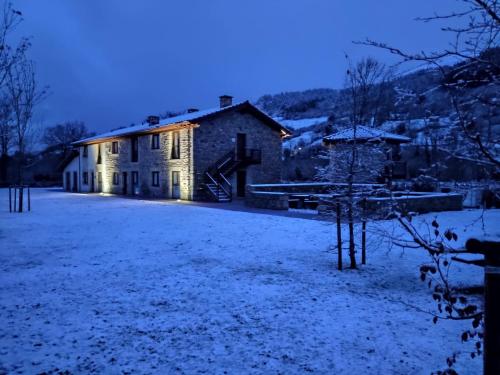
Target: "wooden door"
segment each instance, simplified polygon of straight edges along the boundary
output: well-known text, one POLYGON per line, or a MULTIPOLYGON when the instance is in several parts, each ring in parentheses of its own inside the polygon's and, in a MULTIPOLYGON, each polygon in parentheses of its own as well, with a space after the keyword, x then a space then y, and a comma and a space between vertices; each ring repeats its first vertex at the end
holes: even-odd
POLYGON ((123 172, 123 180, 122 193, 123 195, 127 195, 128 193, 128 178, 127 172, 123 172))
POLYGON ((132 194, 134 195, 138 195, 139 193, 139 178, 138 171, 133 171, 132 174, 132 194))
POLYGON ((70 190, 71 192, 71 174, 70 172, 66 172, 65 175, 65 182, 64 180, 65 186, 65 190, 69 192, 70 190))
POLYGON ((172 188, 172 199, 180 199, 180 172, 176 171, 172 171, 172 184, 171 182, 172 188))
POLYGON ((244 133, 239 133, 237 134, 236 147, 236 156, 237 160, 243 160, 245 156, 246 142, 246 134, 244 133))
POLYGON ((98 192, 102 192, 102 172, 99 171, 97 175, 97 190, 98 192))
POLYGON ((246 183, 246 170, 238 170, 237 173, 237 196, 240 197, 245 197, 246 183))

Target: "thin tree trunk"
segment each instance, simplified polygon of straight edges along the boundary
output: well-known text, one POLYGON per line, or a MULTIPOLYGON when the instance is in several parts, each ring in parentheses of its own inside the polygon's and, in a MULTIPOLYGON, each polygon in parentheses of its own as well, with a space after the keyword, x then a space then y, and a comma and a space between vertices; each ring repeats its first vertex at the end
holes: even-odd
POLYGON ((348 179, 348 188, 347 213, 348 217, 349 237, 349 250, 350 264, 350 268, 353 269, 357 268, 355 253, 354 223, 354 202, 353 189, 354 177, 354 173, 356 153, 356 143, 353 143, 352 148, 352 152, 350 165, 350 169, 348 179))

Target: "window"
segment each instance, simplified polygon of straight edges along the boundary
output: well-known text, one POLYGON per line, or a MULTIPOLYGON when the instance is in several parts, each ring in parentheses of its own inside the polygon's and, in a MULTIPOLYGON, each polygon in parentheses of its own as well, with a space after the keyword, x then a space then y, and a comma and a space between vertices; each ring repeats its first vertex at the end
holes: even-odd
POLYGON ((154 149, 159 149, 159 134, 153 134, 152 137, 151 148, 154 149))
POLYGON ((134 186, 138 186, 139 182, 138 177, 138 171, 133 171, 132 174, 132 185, 134 186))
POLYGON ((159 173, 158 171, 154 171, 153 173, 152 171, 152 186, 157 187, 159 186, 159 173))
POLYGON ((102 164, 101 149, 101 144, 96 145, 98 146, 97 164, 102 164))
POLYGON ((114 172, 113 175, 113 185, 119 185, 119 174, 118 172, 114 172))
POLYGON ((112 141, 112 154, 118 154, 118 141, 114 141, 113 143, 112 141))
POLYGON ((101 184, 102 184, 102 172, 98 172, 98 183, 101 184))
POLYGON ((85 145, 83 147, 83 157, 88 157, 88 147, 89 146, 85 145))
POLYGON ((171 158, 174 159, 179 159, 180 157, 180 133, 177 131, 176 131, 172 133, 172 149, 171 158))
POLYGON ((131 162, 138 162, 138 138, 136 137, 132 137, 131 140, 131 162))
POLYGON ((88 183, 88 172, 83 172, 83 184, 87 185, 88 183))

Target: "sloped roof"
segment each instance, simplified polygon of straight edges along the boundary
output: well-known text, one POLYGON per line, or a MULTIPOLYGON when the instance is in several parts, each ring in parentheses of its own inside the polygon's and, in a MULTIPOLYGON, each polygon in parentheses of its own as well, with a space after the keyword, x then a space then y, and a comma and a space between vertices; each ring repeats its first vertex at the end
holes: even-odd
POLYGON ((79 152, 76 150, 72 150, 71 152, 67 153, 63 159, 57 167, 57 170, 61 172, 66 168, 66 166, 70 164, 77 156, 78 158, 79 152))
POLYGON ((411 141, 411 139, 405 136, 387 132, 382 130, 361 125, 359 125, 354 128, 348 128, 323 138, 326 143, 335 143, 352 142, 355 140, 358 142, 381 142, 386 141, 392 143, 407 143, 411 141))
POLYGON ((285 127, 268 115, 247 101, 243 101, 223 108, 218 107, 184 114, 160 120, 159 124, 155 125, 151 125, 146 122, 138 125, 122 128, 80 140, 73 143, 74 146, 99 142, 107 139, 126 136, 135 134, 148 133, 157 130, 168 130, 169 127, 173 127, 185 123, 195 123, 200 120, 233 110, 241 109, 245 109, 250 111, 265 123, 278 131, 280 131, 286 135, 290 135, 291 131, 285 127))

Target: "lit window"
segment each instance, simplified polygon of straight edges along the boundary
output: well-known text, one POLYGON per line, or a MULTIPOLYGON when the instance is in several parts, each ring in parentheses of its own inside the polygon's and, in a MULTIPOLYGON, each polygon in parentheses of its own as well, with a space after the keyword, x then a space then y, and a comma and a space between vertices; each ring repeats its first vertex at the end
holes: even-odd
POLYGON ((97 160, 97 164, 102 164, 101 149, 101 144, 98 144, 98 151, 97 160))
POLYGON ((152 186, 157 187, 159 186, 159 173, 158 171, 154 171, 153 173, 152 171, 152 186))
POLYGON ((172 133, 172 147, 171 158, 174 159, 179 159, 180 157, 180 133, 177 131, 176 131, 172 133))

